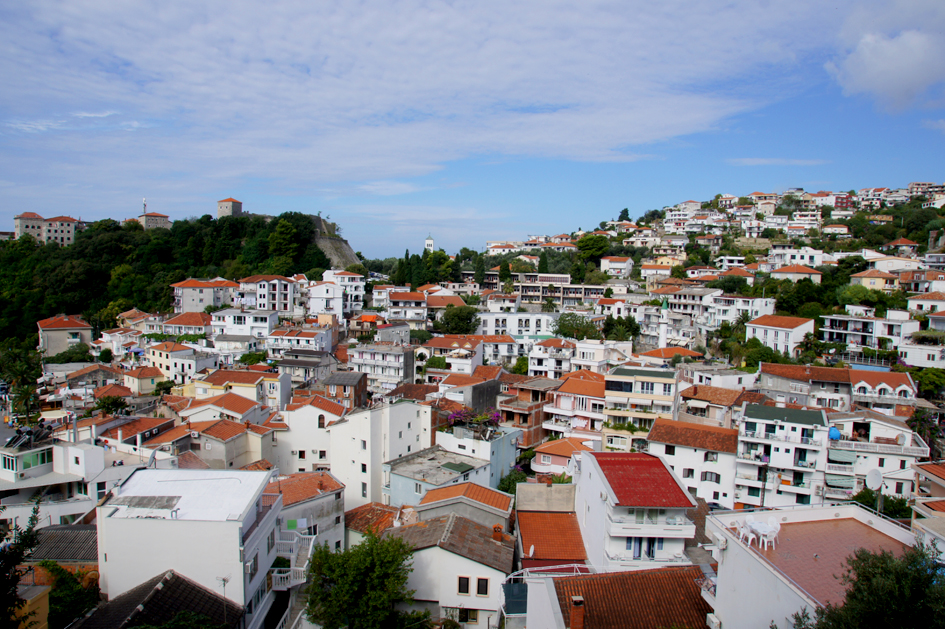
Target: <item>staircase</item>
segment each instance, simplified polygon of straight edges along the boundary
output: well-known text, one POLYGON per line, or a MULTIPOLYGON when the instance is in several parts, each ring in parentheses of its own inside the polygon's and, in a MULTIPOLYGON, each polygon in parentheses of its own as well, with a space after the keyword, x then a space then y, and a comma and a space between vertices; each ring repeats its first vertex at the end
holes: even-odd
POLYGON ((280 531, 276 546, 277 556, 289 559, 292 565, 288 568, 271 568, 272 584, 273 589, 279 591, 285 591, 306 582, 309 563, 314 546, 315 536, 303 535, 293 531, 280 531))

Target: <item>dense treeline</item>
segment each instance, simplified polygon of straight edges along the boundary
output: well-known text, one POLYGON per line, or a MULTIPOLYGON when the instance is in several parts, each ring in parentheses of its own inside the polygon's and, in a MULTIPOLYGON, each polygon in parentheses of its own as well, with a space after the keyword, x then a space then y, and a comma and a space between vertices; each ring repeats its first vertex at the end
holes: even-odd
POLYGON ((285 213, 268 222, 262 217, 225 217, 217 220, 208 215, 192 220, 175 221, 171 229, 144 230, 136 222, 122 226, 112 220, 98 221, 77 235, 75 244, 67 247, 37 244, 30 236, 0 243, 0 339, 17 338, 21 343, 35 345, 36 321, 60 313, 81 314, 99 330, 114 325, 114 316, 132 306, 152 312, 170 310, 172 295, 170 284, 192 277, 223 277, 235 279, 258 273, 282 274, 306 273, 310 278, 319 279, 322 271, 330 267, 330 261, 316 244, 317 229, 311 216, 299 213, 285 213))

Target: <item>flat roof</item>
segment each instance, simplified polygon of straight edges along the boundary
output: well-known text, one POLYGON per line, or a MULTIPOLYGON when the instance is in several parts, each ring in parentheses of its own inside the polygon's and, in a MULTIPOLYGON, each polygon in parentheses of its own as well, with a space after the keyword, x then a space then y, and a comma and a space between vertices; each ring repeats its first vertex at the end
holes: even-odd
POLYGON ((172 519, 171 511, 175 509, 174 520, 217 521, 240 520, 256 498, 269 482, 272 473, 261 471, 219 470, 143 469, 135 471, 118 489, 118 493, 110 498, 104 505, 118 509, 106 517, 115 518, 149 518, 172 519))
POLYGON ((489 461, 469 456, 446 451, 439 446, 433 446, 406 457, 394 460, 389 462, 391 473, 414 480, 423 482, 436 486, 440 486, 460 477, 467 472, 489 465, 489 461))

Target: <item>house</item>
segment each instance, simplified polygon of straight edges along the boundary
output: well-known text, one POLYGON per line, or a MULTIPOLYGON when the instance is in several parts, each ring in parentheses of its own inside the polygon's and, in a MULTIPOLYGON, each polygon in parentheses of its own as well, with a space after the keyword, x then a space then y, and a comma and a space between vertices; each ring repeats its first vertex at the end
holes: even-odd
POLYGON ((732 427, 733 408, 744 389, 733 389, 701 384, 683 389, 681 393, 681 404, 677 406, 675 419, 701 424, 728 428, 732 427))
POLYGON ((313 471, 276 476, 266 487, 265 492, 272 495, 281 495, 283 500, 281 517, 285 524, 285 530, 311 536, 318 545, 325 545, 334 550, 341 550, 345 533, 344 514, 343 485, 327 471, 313 471))
POLYGON ((71 389, 88 387, 95 388, 108 384, 123 383, 123 377, 124 373, 119 369, 103 364, 96 364, 84 368, 66 375, 66 385, 71 389))
POLYGON ((561 378, 564 382, 559 388, 549 393, 549 402, 543 410, 549 418, 542 424, 545 429, 562 437, 576 437, 582 440, 601 440, 601 431, 604 420, 605 394, 605 375, 585 370, 579 370, 566 375, 561 378))
POLYGON ((712 608, 704 599, 699 584, 706 577, 698 566, 680 566, 601 574, 584 574, 561 576, 538 575, 526 582, 527 596, 506 603, 506 616, 509 621, 521 619, 525 626, 553 629, 572 629, 578 627, 637 629, 650 629, 656 627, 703 627, 712 608))
POLYGON ((822 274, 814 269, 800 265, 792 265, 773 269, 770 276, 775 279, 788 279, 795 282, 805 279, 808 279, 817 284, 821 283, 822 274))
POLYGON ((546 436, 546 431, 543 426, 546 419, 546 414, 545 410, 548 393, 558 388, 562 384, 560 380, 536 377, 516 382, 509 382, 506 396, 500 396, 497 400, 503 422, 507 422, 513 427, 521 430, 523 434, 518 448, 527 449, 542 442, 546 436))
POLYGON ((60 314, 37 322, 39 341, 36 350, 50 358, 80 343, 88 345, 92 344, 92 327, 81 316, 60 314))
POLYGON ((916 543, 916 536, 911 530, 885 518, 877 518, 874 512, 854 503, 792 508, 773 512, 780 526, 776 545, 761 551, 757 541, 751 546, 738 537, 736 527, 745 527, 748 516, 766 521, 758 512, 747 514, 742 512, 709 514, 706 518, 706 533, 716 541, 710 547, 718 572, 714 579, 700 579, 704 599, 713 608, 709 621, 727 629, 753 629, 760 626, 773 626, 785 629, 793 626, 792 615, 801 611, 843 604, 848 585, 836 577, 848 568, 847 559, 859 548, 871 553, 887 551, 899 556, 916 543), (754 601, 753 605, 745 605, 746 600, 754 601))
POLYGON ((689 563, 684 553, 685 541, 695 536, 695 526, 686 513, 697 504, 663 459, 646 453, 584 452, 581 457, 581 463, 573 481, 576 486, 574 504, 589 564, 611 571, 630 570, 663 565, 689 563))
POLYGON ((411 348, 399 345, 376 343, 353 346, 348 353, 348 365, 352 370, 367 374, 368 389, 374 393, 385 393, 392 390, 404 382, 412 382, 414 378, 414 353, 411 348))
POLYGON ((385 315, 388 321, 402 321, 408 324, 411 329, 426 329, 428 320, 427 297, 423 292, 390 292, 389 297, 390 305, 385 315))
POLYGON ((227 598, 244 608, 246 629, 260 628, 275 597, 270 584, 269 572, 276 557, 277 522, 282 508, 282 496, 265 492, 271 476, 268 472, 245 472, 230 470, 175 470, 141 469, 131 475, 97 507, 99 583, 103 594, 113 599, 151 578, 172 569, 186 574, 205 589, 217 591, 219 574, 232 574, 227 586, 227 598), (213 540, 215 543, 183 544, 179 540, 213 540), (149 553, 139 552, 142 539, 148 539, 149 553))
POLYGON ((455 513, 490 528, 496 524, 501 524, 504 530, 508 530, 513 517, 513 495, 472 482, 464 482, 437 489, 429 490, 414 508, 419 520, 424 521, 455 513))
POLYGON ((907 301, 908 309, 926 313, 933 313, 941 311, 945 311, 945 292, 933 292, 910 296, 907 301))
POLYGON ((221 277, 209 279, 189 279, 172 284, 174 312, 178 314, 189 312, 203 312, 211 306, 215 309, 233 304, 239 284, 221 277))
POLYGON ((364 276, 353 272, 332 269, 324 272, 322 277, 323 281, 331 282, 339 286, 343 289, 343 315, 356 316, 362 311, 365 294, 365 290, 366 282, 364 276))
POLYGON ((534 448, 535 456, 532 462, 532 470, 537 473, 543 473, 557 475, 567 475, 572 473, 575 456, 579 457, 582 452, 592 451, 591 447, 587 445, 578 438, 572 437, 564 437, 559 439, 548 441, 534 448))
POLYGON ((244 626, 245 608, 218 593, 213 586, 198 583, 172 569, 162 572, 101 604, 74 625, 83 629, 109 629, 122 626, 161 626, 171 622, 178 613, 190 613, 206 618, 207 622, 222 629, 238 629, 244 626))
POLYGON ((559 338, 550 338, 534 344, 528 356, 529 360, 529 368, 528 375, 544 377, 551 379, 560 378, 563 374, 571 371, 571 360, 575 354, 575 342, 559 338))
POLYGON ((290 400, 292 393, 291 379, 287 374, 244 370, 217 369, 195 377, 192 382, 195 398, 201 400, 231 392, 247 399, 277 410, 283 409, 290 400))
POLYGON ((147 357, 150 365, 159 369, 166 379, 181 384, 189 383, 196 373, 205 369, 216 369, 219 365, 219 356, 204 352, 200 352, 189 346, 174 342, 164 342, 147 347, 147 357))
POLYGON ((186 452, 192 452, 211 469, 239 469, 246 465, 263 459, 272 460, 273 430, 269 427, 225 419, 202 419, 197 421, 188 421, 179 426, 160 432, 143 443, 143 448, 168 452, 178 456, 186 452))
POLYGON ((483 365, 483 349, 482 342, 476 337, 450 335, 450 336, 432 338, 423 345, 424 351, 431 357, 442 357, 446 361, 448 371, 470 375, 475 371, 476 367, 483 365))
POLYGON ((63 247, 74 243, 77 232, 85 225, 72 217, 61 216, 45 219, 34 212, 25 212, 14 216, 14 238, 18 239, 24 235, 29 235, 39 242, 46 243, 56 243, 63 247))
POLYGON ((398 537, 414 548, 412 563, 414 568, 407 580, 407 588, 415 591, 414 596, 415 605, 432 611, 435 618, 456 620, 464 626, 475 625, 488 626, 498 624, 501 598, 501 587, 507 577, 513 570, 514 538, 502 532, 500 527, 486 527, 455 513, 408 525, 387 529, 383 534, 383 538, 398 537))
POLYGON ((923 263, 919 260, 915 258, 911 258, 895 256, 887 256, 870 260, 870 267, 877 270, 888 272, 894 272, 906 270, 918 270, 923 268, 923 263))
MULTIPOLYGON (((928 293, 945 291, 945 272, 939 269, 932 270, 902 271, 898 273, 899 283, 900 288, 906 292, 911 293, 928 293)), ((928 260, 925 264, 929 265, 928 260)))
POLYGON ((794 357, 800 355, 801 351, 799 347, 807 334, 814 334, 814 323, 813 319, 773 315, 765 315, 746 323, 746 340, 757 338, 766 346, 776 351, 794 357))
POLYGON ((850 284, 854 286, 859 285, 867 288, 871 290, 878 290, 886 293, 890 293, 899 290, 899 276, 874 269, 869 269, 850 276, 850 284))
POLYGON ((904 238, 899 238, 880 247, 881 250, 886 251, 893 251, 903 256, 914 255, 917 253, 918 247, 918 243, 904 238))
POLYGON ((848 226, 843 225, 833 224, 824 226, 823 230, 824 236, 835 236, 837 239, 850 238, 851 236, 848 226))
POLYGON ((671 418, 676 392, 676 374, 671 370, 647 367, 617 367, 605 376, 605 421, 615 428, 628 424, 640 428, 649 429, 655 419, 660 417, 671 418))
POLYGON ((288 374, 293 383, 306 383, 327 378, 337 368, 338 359, 328 351, 308 350, 284 350, 282 359, 275 363, 280 373, 288 374))
POLYGON ((403 524, 398 518, 401 508, 385 505, 378 502, 370 502, 350 510, 344 514, 345 532, 344 548, 348 549, 360 543, 369 532, 379 535, 394 525, 395 519, 399 524, 403 524))
POLYGON ((648 452, 662 457, 681 480, 686 489, 692 496, 730 509, 734 508, 734 491, 739 433, 737 429, 725 428, 682 421, 660 419, 654 422, 647 436, 648 452))
POLYGON ((230 308, 214 312, 212 316, 212 330, 215 337, 222 335, 233 337, 248 337, 260 339, 266 339, 278 325, 279 315, 278 311, 260 309, 254 310, 245 310, 241 308, 230 308))
MULTIPOLYGON (((500 481, 517 464, 518 446, 522 438, 522 431, 516 428, 502 425, 494 426, 456 420, 454 416, 452 423, 445 431, 438 431, 434 434, 435 444, 450 452, 467 455, 488 460, 490 464, 489 481, 483 484, 496 489, 500 481)), ((411 385, 416 387, 424 385, 411 385)))
POLYGON ((291 316, 295 311, 296 301, 300 299, 300 287, 296 281, 279 275, 253 275, 239 280, 239 288, 236 292, 234 303, 239 304, 247 308, 280 313, 284 316, 291 316))
POLYGON ((919 331, 920 322, 910 319, 910 312, 889 309, 885 317, 875 317, 875 308, 853 305, 846 305, 846 315, 827 315, 823 317, 824 324, 821 330, 825 342, 846 344, 848 351, 859 352, 866 348, 873 350, 886 349, 893 349, 901 345, 908 336, 919 331))
POLYGON ((212 329, 211 324, 212 316, 204 312, 188 312, 186 311, 165 321, 162 323, 162 333, 171 336, 192 335, 199 335, 210 336, 212 329))
POLYGON ((417 503, 429 490, 468 481, 488 487, 490 479, 490 460, 447 451, 438 445, 436 445, 383 463, 385 482, 383 490, 386 504, 397 506, 417 503))
POLYGON ((624 278, 629 277, 633 266, 633 262, 632 258, 615 256, 606 256, 601 258, 600 269, 611 277, 624 278))
POLYGON ((347 412, 346 408, 335 402, 317 395, 305 396, 300 395, 293 398, 280 415, 267 421, 264 425, 276 431, 276 440, 273 447, 273 460, 281 470, 314 471, 327 470, 331 468, 331 438, 328 429, 330 425, 344 417, 347 412))
POLYGON ((167 379, 159 368, 155 367, 139 367, 123 373, 123 384, 131 390, 134 395, 147 395, 153 393, 158 382, 166 381, 167 379))

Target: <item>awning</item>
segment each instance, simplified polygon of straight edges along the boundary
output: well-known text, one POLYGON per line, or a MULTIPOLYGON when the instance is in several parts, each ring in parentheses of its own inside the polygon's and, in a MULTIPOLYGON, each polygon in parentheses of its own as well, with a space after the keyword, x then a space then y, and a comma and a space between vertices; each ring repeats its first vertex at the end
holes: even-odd
POLYGON ((704 409, 708 407, 709 403, 704 401, 696 400, 687 400, 687 406, 691 408, 697 408, 704 409))
POLYGON ((825 479, 828 486, 842 488, 849 488, 851 489, 855 487, 855 477, 843 476, 832 474, 826 474, 825 479))
POLYGON ((575 418, 574 420, 573 418, 573 427, 578 428, 585 428, 588 424, 588 420, 579 418, 575 418))
POLYGON ((853 451, 849 450, 843 450, 832 448, 828 448, 828 461, 838 463, 855 463, 857 454, 853 451))

